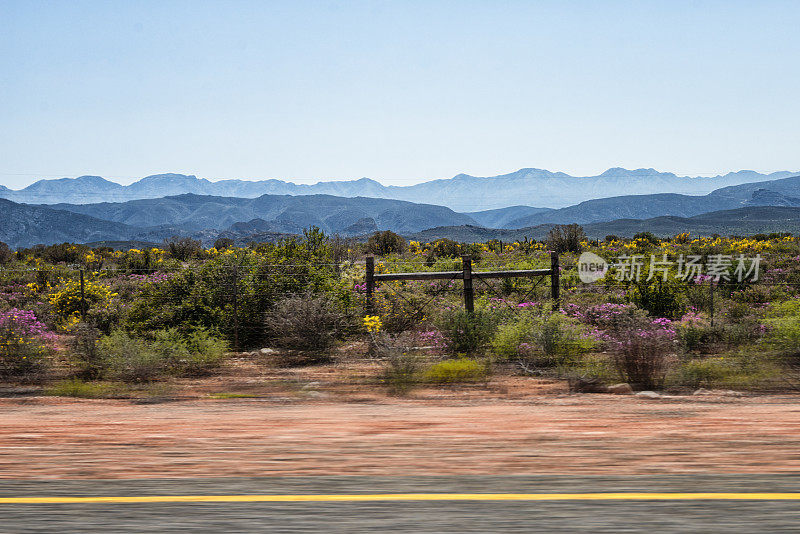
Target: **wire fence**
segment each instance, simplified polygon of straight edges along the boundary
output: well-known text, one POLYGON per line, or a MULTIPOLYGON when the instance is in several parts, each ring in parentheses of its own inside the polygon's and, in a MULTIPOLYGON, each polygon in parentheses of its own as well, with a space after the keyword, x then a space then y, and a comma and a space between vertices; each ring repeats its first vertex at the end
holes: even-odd
MULTIPOLYGON (((164 270, 105 266, 93 270, 72 265, 18 266, 0 268, 0 311, 11 308, 32 310, 45 322, 54 325, 78 318, 87 321, 107 331, 123 324, 145 330, 169 327, 202 326, 216 329, 238 349, 258 346, 269 337, 264 318, 281 300, 326 295, 335 297, 337 305, 355 330, 364 314, 375 313, 385 318, 388 326, 396 331, 414 328, 442 310, 467 307, 462 259, 450 258, 433 265, 423 260, 376 260, 371 303, 367 283, 368 260, 351 262, 292 262, 249 265, 197 263, 164 270), (443 279, 379 279, 382 273, 432 272, 442 264, 462 272, 443 279)), ((479 275, 481 271, 493 271, 510 266, 545 269, 551 260, 545 253, 503 260, 491 257, 474 262, 470 293, 476 307, 514 309, 566 307, 577 304, 636 301, 643 306, 669 306, 679 300, 682 308, 708 314, 713 320, 731 312, 734 306, 758 309, 773 301, 800 296, 800 281, 774 269, 752 282, 702 280, 701 284, 687 281, 666 284, 667 289, 642 295, 643 285, 609 277, 589 285, 578 280, 576 263, 570 259, 557 265, 557 275, 487 278, 479 275)), ((786 258, 766 255, 765 261, 786 258)))

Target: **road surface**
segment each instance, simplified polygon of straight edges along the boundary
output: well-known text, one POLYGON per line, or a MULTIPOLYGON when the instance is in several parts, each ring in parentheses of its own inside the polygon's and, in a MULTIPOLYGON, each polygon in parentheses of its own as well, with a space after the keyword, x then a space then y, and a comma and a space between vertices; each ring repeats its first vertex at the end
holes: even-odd
POLYGON ((347 476, 178 479, 17 481, 0 479, 0 531, 12 533, 37 532, 152 532, 504 532, 745 532, 798 532, 800 524, 800 492, 800 475, 642 475, 622 477, 608 476, 486 476, 394 477, 347 476), (323 496, 308 502, 158 502, 105 502, 55 503, 47 501, 60 497, 129 497, 210 496, 229 499, 233 496, 296 496, 301 495, 323 496), (613 500, 580 500, 573 494, 591 494, 624 493, 613 500), (513 494, 520 500, 469 500, 475 495, 494 494, 494 499, 513 494), (427 494, 460 494, 451 500, 428 500, 427 494), (380 500, 386 495, 417 494, 404 501, 380 500), (742 500, 740 492, 781 494, 742 500), (24 504, 3 502, 11 498, 33 498, 36 502, 24 504), (560 494, 553 500, 535 500, 539 494, 560 494), (698 492, 720 493, 711 501, 698 492), (661 493, 656 501, 641 493, 661 493), (331 495, 345 500, 331 503, 331 495))

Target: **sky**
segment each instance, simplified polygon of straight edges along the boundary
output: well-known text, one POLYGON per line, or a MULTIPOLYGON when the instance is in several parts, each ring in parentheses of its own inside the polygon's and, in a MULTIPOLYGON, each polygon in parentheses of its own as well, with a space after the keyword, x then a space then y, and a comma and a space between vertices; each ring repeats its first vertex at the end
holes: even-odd
POLYGON ((584 1, 294 1, 68 1, 0 0, 0 184, 16 189, 39 179, 92 174, 125 183, 160 172, 179 172, 213 180, 277 178, 301 183, 369 177, 387 184, 405 185, 464 173, 485 177, 532 167, 592 176, 612 167, 649 168, 702 177, 746 168, 759 171, 800 170, 800 38, 800 1, 584 1))

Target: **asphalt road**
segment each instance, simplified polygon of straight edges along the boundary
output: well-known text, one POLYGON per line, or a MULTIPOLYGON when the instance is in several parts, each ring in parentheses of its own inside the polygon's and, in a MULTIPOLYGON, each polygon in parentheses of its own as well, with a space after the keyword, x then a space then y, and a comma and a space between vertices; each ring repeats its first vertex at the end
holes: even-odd
MULTIPOLYGON (((586 501, 561 500, 557 501, 439 501, 167 503, 0 504, 0 531, 9 533, 38 532, 226 532, 579 532, 743 532, 800 532, 800 501, 748 500, 640 500, 586 501)), ((62 497, 190 495, 250 495, 444 493, 747 492, 800 493, 800 475, 770 475, 660 476, 619 477, 555 476, 530 477, 478 476, 438 477, 304 477, 74 481, 26 481, 0 480, 0 497, 62 497)))

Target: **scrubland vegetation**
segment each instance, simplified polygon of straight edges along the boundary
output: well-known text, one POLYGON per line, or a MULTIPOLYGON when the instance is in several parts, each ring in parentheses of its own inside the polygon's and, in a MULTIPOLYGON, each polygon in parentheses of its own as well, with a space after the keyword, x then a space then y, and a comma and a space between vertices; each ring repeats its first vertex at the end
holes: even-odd
POLYGON ((119 251, 68 244, 11 251, 0 246, 0 380, 8 384, 37 384, 53 395, 96 397, 130 394, 170 379, 218 374, 228 358, 269 347, 274 355, 266 365, 304 366, 335 363, 347 345, 346 357, 381 362, 374 382, 392 394, 404 395, 423 385, 484 384, 499 374, 565 379, 571 383, 612 384, 624 382, 639 390, 693 391, 698 388, 763 390, 800 389, 800 239, 785 234, 739 238, 693 238, 686 233, 664 241, 646 233, 630 239, 587 240, 575 225, 555 228, 548 241, 496 242, 466 244, 443 240, 426 244, 406 241, 391 232, 378 233, 365 244, 326 236, 314 228, 298 238, 241 247, 223 241, 209 249, 190 239, 176 239, 159 248, 119 251), (374 252, 377 272, 459 271, 462 253, 472 255, 474 271, 549 268, 549 250, 561 253, 561 299, 554 311, 547 280, 520 278, 476 282, 475 312, 464 311, 460 280, 385 282, 376 287, 374 311, 366 312, 363 255, 374 252), (760 277, 757 281, 711 280, 706 276, 677 280, 675 268, 646 281, 648 261, 664 256, 761 255, 760 277), (614 270, 594 284, 582 284, 574 265, 581 251, 591 251, 611 262, 620 255, 643 255, 646 272, 639 281, 616 280, 614 270))

